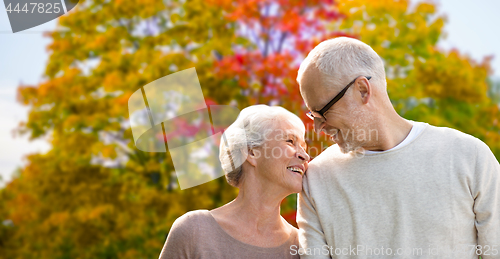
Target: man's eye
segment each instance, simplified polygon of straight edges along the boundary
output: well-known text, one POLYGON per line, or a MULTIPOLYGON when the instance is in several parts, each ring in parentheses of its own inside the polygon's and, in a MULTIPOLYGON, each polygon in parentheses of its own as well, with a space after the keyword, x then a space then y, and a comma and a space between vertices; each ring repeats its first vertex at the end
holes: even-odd
POLYGON ((286 141, 293 144, 295 142, 291 139, 289 139, 286 141))

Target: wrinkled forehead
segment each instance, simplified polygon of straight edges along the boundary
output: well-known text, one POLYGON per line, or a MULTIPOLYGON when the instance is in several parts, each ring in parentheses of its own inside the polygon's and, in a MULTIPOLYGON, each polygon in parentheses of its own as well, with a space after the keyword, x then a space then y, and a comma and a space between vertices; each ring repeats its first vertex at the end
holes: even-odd
POLYGON ((268 124, 268 128, 265 130, 268 134, 272 133, 276 135, 277 134, 284 134, 288 132, 294 132, 301 133, 299 132, 305 133, 305 126, 301 119, 295 115, 287 112, 288 113, 283 113, 274 118, 272 123, 268 124))
POLYGON ((281 141, 291 139, 298 144, 303 147, 307 147, 304 137, 305 133, 302 129, 297 129, 275 128, 277 129, 269 129, 267 133, 265 138, 266 142, 269 141, 281 141))
POLYGON ((315 64, 309 63, 307 67, 301 69, 297 78, 298 83, 300 88, 300 92, 305 103, 309 110, 320 110, 327 103, 329 98, 331 98, 331 89, 327 88, 323 81, 323 76, 315 64))
POLYGON ((277 132, 276 136, 280 136, 282 138, 291 138, 302 143, 305 143, 305 127, 303 123, 300 119, 297 118, 298 120, 293 119, 285 120, 280 123, 281 125, 275 129, 277 132))

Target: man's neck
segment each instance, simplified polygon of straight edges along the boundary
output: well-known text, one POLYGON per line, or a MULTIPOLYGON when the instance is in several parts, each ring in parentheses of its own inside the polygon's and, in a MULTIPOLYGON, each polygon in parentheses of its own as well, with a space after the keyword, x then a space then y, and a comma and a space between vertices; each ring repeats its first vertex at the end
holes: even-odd
POLYGON ((371 131, 377 136, 370 136, 374 141, 363 147, 365 150, 376 151, 385 151, 393 148, 399 144, 407 137, 410 132, 412 128, 412 124, 408 121, 400 116, 393 109, 389 116, 383 117, 377 120, 376 126, 374 131, 371 131))

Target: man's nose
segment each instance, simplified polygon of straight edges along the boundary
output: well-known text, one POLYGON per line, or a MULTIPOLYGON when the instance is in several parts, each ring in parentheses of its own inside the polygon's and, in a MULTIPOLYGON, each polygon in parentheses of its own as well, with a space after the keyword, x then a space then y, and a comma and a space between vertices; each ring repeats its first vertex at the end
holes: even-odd
POLYGON ((321 131, 325 126, 325 122, 323 120, 317 119, 315 117, 314 122, 314 132, 315 130, 316 134, 319 134, 321 131))

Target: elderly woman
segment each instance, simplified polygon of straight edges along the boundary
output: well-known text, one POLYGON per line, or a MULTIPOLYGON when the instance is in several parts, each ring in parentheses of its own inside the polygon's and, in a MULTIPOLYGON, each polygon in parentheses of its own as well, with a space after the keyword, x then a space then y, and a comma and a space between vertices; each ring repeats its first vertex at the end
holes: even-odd
POLYGON ((300 192, 302 188, 302 178, 307 168, 307 164, 310 158, 305 151, 306 145, 304 140, 305 126, 299 118, 285 109, 277 106, 255 105, 242 110, 236 121, 224 132, 220 147, 220 159, 228 183, 240 190, 238 196, 228 204, 210 211, 200 210, 189 212, 177 219, 173 225, 160 255, 160 259, 173 258, 216 258, 261 259, 300 258, 297 252, 298 244, 297 230, 280 216, 280 203, 287 195, 300 192))

